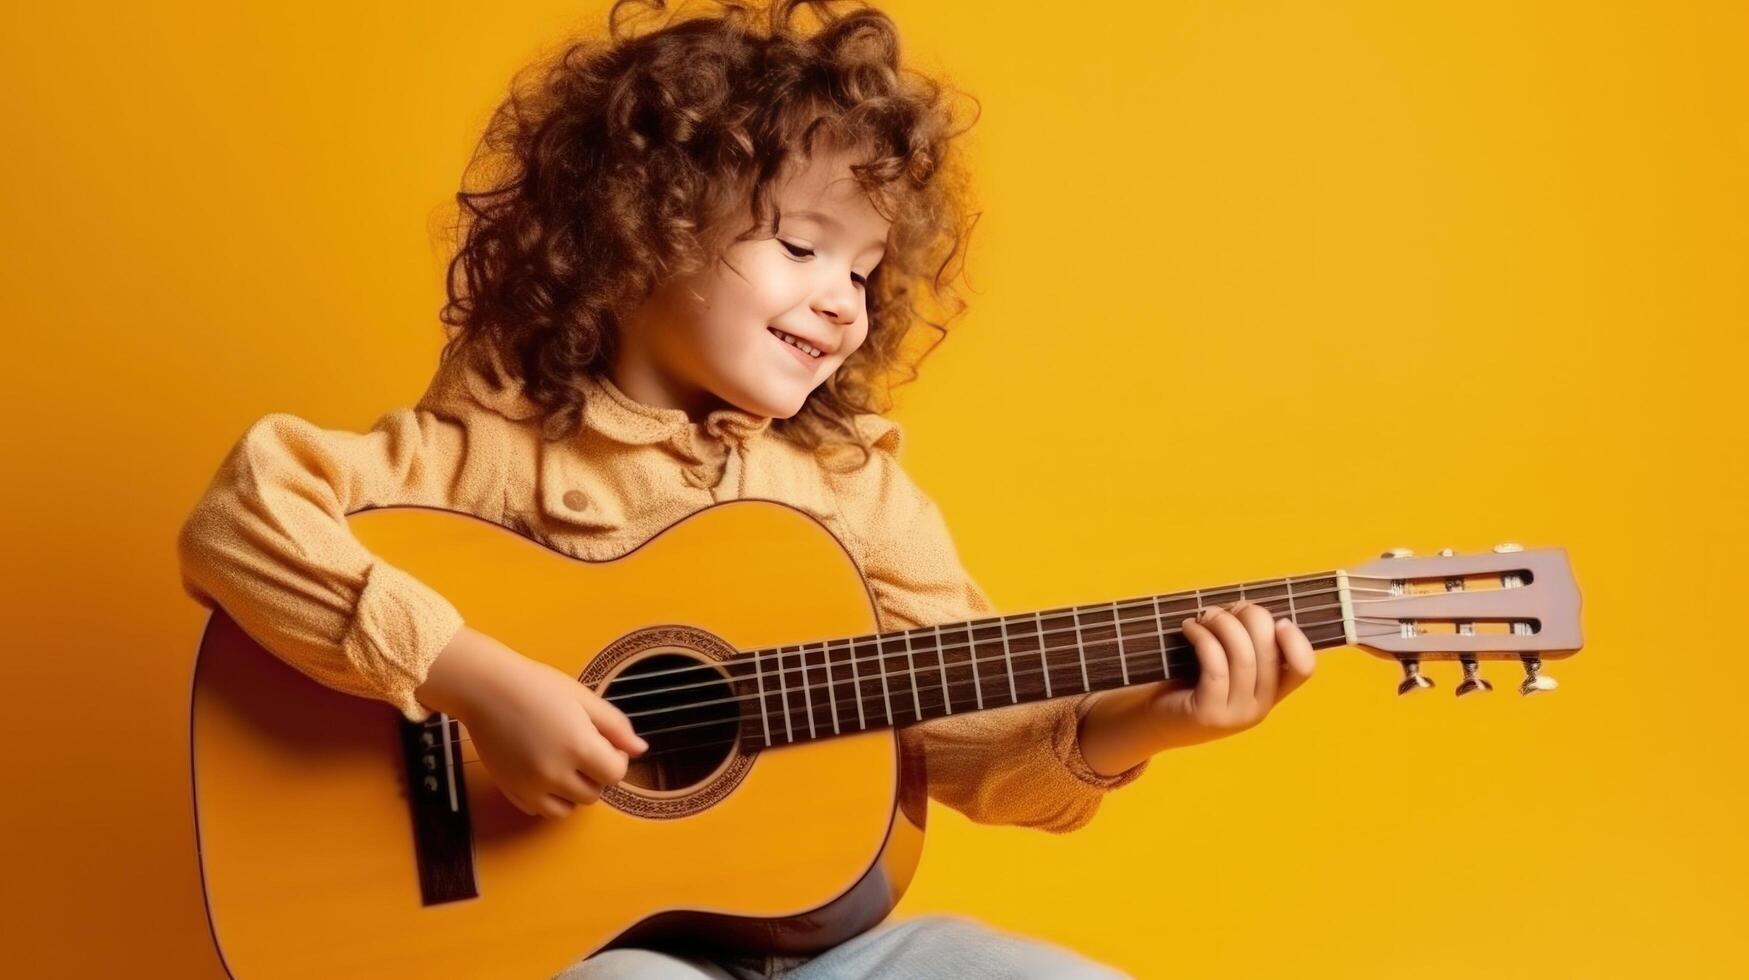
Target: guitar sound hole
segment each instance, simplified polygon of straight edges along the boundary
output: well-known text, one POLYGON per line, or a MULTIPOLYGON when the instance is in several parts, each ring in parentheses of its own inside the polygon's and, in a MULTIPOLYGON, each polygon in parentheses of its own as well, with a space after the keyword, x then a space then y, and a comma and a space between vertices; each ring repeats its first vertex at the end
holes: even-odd
POLYGON ((649 743, 649 750, 629 762, 624 785, 648 790, 671 791, 693 786, 715 773, 730 755, 739 730, 740 707, 726 678, 715 668, 695 657, 665 652, 644 657, 629 665, 609 683, 605 696, 630 717, 635 731, 649 743))

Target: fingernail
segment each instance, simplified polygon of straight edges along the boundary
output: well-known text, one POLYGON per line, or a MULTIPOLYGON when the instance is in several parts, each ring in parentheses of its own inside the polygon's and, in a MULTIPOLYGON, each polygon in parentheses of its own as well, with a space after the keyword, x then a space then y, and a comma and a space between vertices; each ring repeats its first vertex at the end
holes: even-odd
POLYGON ((1292 621, 1286 617, 1281 617, 1276 620, 1277 627, 1290 626, 1292 621))
POLYGON ((647 750, 649 746, 646 740, 638 736, 633 736, 633 743, 637 750, 641 753, 647 750))

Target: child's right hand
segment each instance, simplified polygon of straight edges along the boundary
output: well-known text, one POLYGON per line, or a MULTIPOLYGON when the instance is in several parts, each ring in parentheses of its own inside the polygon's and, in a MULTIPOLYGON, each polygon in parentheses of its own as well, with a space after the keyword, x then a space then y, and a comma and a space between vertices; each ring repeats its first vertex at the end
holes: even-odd
POLYGON ((426 681, 415 691, 420 703, 458 718, 466 727, 479 756, 502 792, 518 809, 531 816, 561 817, 599 798, 601 787, 624 779, 630 757, 648 749, 625 714, 567 673, 522 655, 485 634, 464 626, 432 663, 426 681))

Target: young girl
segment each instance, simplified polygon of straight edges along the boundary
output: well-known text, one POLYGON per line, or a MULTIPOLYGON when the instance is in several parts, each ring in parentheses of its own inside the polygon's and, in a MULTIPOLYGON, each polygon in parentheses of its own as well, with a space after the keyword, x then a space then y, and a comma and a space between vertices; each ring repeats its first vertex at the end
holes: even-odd
MULTIPOLYGON (((901 430, 876 409, 921 360, 908 343, 925 327, 925 296, 952 305, 954 264, 971 226, 943 87, 900 68, 895 27, 877 10, 783 0, 763 22, 738 5, 636 34, 620 25, 618 2, 606 42, 578 42, 538 68, 492 119, 476 163, 498 165, 486 190, 460 193, 466 218, 442 319, 452 328, 433 382, 415 406, 387 412, 365 433, 324 429, 284 412, 260 418, 232 449, 178 536, 184 589, 203 604, 223 607, 259 644, 324 685, 391 704, 415 722, 442 710, 463 722, 495 784, 524 813, 556 819, 593 802, 646 746, 624 714, 569 676, 470 628, 443 595, 366 551, 349 532, 345 515, 375 505, 430 505, 488 518, 578 559, 612 560, 689 514, 717 502, 754 497, 781 500, 818 517, 854 555, 874 595, 883 632, 992 615, 997 609, 961 566, 941 514, 899 466, 901 430), (816 15, 811 33, 792 23, 803 5, 816 15)), ((932 720, 900 731, 926 753, 930 796, 975 820, 1067 832, 1090 821, 1104 793, 1137 779, 1152 753, 1249 728, 1312 671, 1312 648, 1298 628, 1244 602, 1184 622, 1203 670, 1195 690, 1139 686, 932 720)), ((924 917, 880 927, 813 958, 750 957, 711 962, 630 948, 579 961, 562 976, 860 976, 898 971, 959 976, 1106 976, 1111 972, 1069 952, 955 917, 924 917)))

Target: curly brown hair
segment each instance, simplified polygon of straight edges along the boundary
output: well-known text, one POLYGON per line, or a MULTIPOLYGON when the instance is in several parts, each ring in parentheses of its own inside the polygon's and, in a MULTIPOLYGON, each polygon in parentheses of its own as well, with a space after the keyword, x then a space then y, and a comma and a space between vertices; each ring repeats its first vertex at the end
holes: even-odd
POLYGON ((444 359, 463 351, 496 389, 513 382, 542 410, 543 435, 554 440, 572 437, 581 425, 584 396, 576 381, 608 373, 618 345, 618 325, 668 277, 704 268, 729 244, 725 222, 742 207, 754 223, 731 240, 775 235, 777 217, 771 186, 799 154, 810 158, 817 144, 853 151, 852 175, 890 226, 885 255, 866 283, 868 338, 788 419, 772 419, 772 432, 823 456, 831 445, 850 445, 870 455, 850 417, 891 409, 893 388, 910 381, 966 306, 953 282, 963 275, 965 246, 978 217, 954 140, 977 120, 956 127, 948 85, 899 64, 899 36, 889 16, 863 3, 844 13, 835 0, 778 0, 767 7, 717 0, 714 16, 678 16, 642 34, 634 22, 667 10, 665 0, 617 0, 610 12, 607 39, 574 39, 515 74, 508 98, 495 110, 467 167, 453 231, 459 246, 448 268, 444 359), (809 33, 791 24, 804 9, 814 15, 809 33), (925 328, 937 333, 921 350, 911 339, 925 328), (484 190, 464 189, 475 173, 484 174, 484 190), (498 377, 494 359, 514 377, 498 377))

